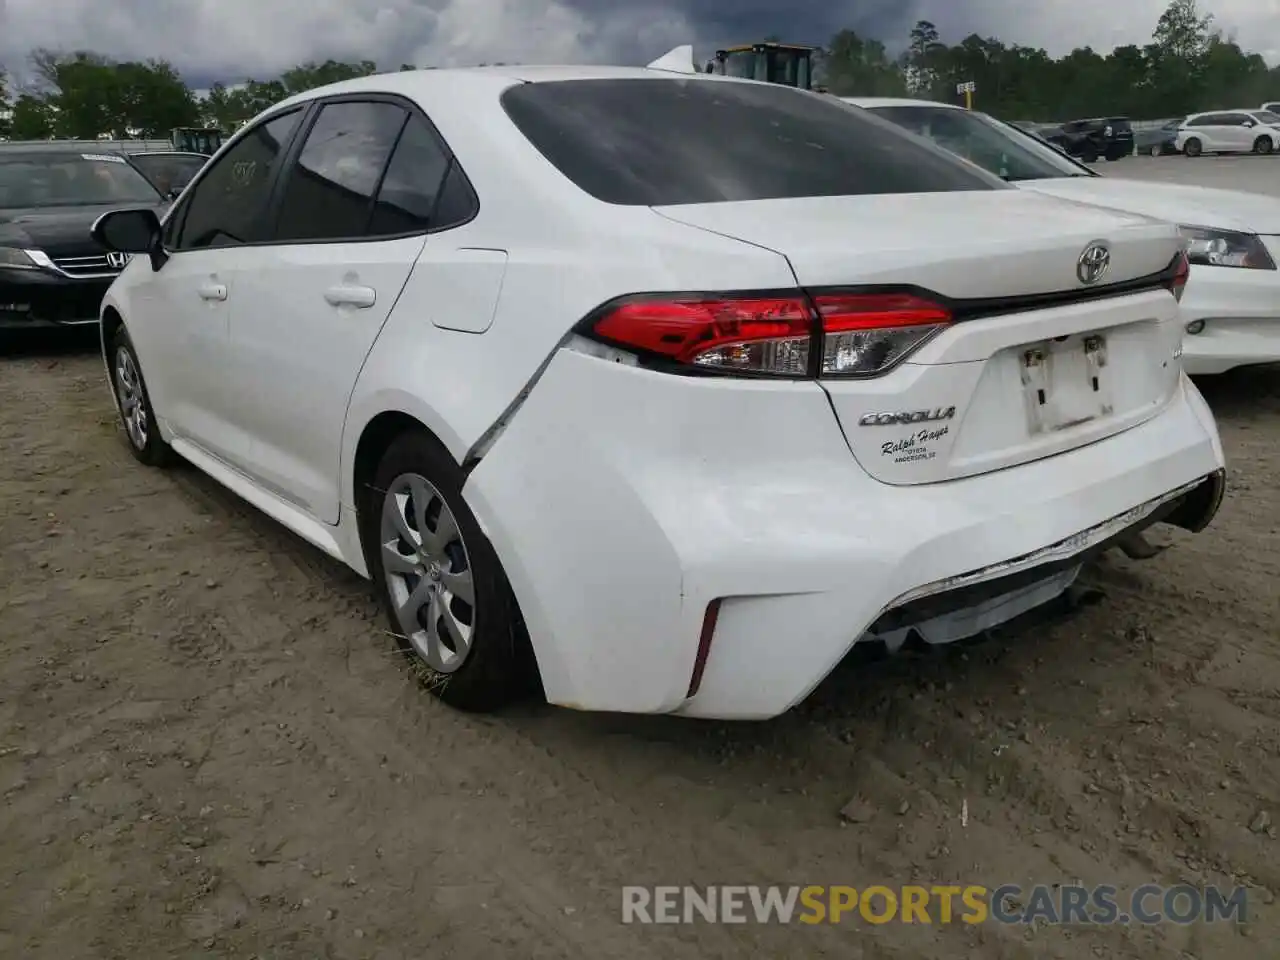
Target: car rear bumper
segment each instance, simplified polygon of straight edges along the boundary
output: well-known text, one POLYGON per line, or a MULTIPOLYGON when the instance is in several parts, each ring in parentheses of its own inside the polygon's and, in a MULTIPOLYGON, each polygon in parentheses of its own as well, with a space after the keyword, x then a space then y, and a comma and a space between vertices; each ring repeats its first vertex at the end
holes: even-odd
POLYGON ((0 329, 34 329, 94 324, 98 322, 101 302, 114 278, 71 279, 36 271, 0 271, 0 329))
MULTIPOLYGON (((1280 362, 1280 271, 1193 266, 1181 306, 1183 324, 1203 323, 1203 328, 1197 335, 1188 331, 1183 338, 1183 368, 1189 375, 1213 375, 1223 373, 1239 366, 1280 362)), ((1267 237, 1268 245, 1275 257, 1280 260, 1280 238, 1267 237)))
POLYGON ((1186 378, 1163 412, 1119 435, 1051 458, 964 480, 902 488, 875 482, 853 461, 823 392, 814 384, 749 383, 670 377, 561 350, 495 445, 472 471, 464 493, 501 558, 524 614, 549 700, 577 708, 751 719, 777 716, 803 699, 874 625, 879 632, 902 627, 906 619, 935 616, 1028 595, 1127 529, 1163 518, 1201 527, 1217 508, 1223 459, 1212 414, 1186 378), (702 671, 695 695, 689 696, 696 669, 702 671), (703 630, 714 606, 714 631, 703 630))

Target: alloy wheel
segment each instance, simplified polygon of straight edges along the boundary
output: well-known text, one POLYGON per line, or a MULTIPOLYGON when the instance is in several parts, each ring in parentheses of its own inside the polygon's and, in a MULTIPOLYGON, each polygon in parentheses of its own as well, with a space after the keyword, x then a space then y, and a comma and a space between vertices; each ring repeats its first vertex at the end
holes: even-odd
POLYGON ((453 673, 461 667, 470 652, 475 630, 474 584, 469 554, 456 518, 434 484, 418 474, 402 474, 391 483, 383 495, 379 543, 383 571, 396 620, 405 638, 428 666, 441 673, 453 673))
POLYGON ((116 351, 115 373, 116 391, 123 421, 130 441, 137 450, 142 451, 147 445, 149 426, 144 388, 131 352, 125 346, 119 346, 116 351))

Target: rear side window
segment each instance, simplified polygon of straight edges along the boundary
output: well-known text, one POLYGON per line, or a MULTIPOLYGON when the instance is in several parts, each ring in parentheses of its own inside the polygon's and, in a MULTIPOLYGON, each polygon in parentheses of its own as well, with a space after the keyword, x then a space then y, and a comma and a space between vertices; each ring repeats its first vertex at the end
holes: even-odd
POLYGON ((522 84, 502 95, 502 105, 517 128, 563 175, 597 199, 619 205, 666 205, 806 197, 966 191, 1006 188, 1004 183, 838 99, 777 86, 685 79, 650 78, 564 81, 522 84))
POLYGON ((451 164, 449 153, 431 128, 418 117, 411 117, 396 147, 377 196, 368 230, 369 235, 386 236, 420 232, 452 226, 470 218, 471 212, 460 218, 454 213, 440 216, 439 203, 451 164))
POLYGON ((407 111, 393 103, 376 102, 339 102, 323 105, 285 182, 274 238, 279 242, 363 237, 369 220, 374 197, 378 191, 384 171, 407 118, 407 111))

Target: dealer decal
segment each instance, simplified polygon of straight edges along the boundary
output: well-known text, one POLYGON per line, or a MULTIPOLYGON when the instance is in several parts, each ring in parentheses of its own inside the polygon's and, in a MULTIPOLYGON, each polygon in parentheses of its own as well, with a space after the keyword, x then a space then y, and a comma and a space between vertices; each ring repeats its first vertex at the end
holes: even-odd
POLYGON ((101 154, 81 154, 82 159, 86 160, 124 164, 126 162, 123 157, 101 154))
POLYGON ((928 448, 932 443, 948 435, 950 430, 949 425, 938 428, 925 429, 904 438, 882 442, 881 449, 881 457, 892 457, 894 463, 905 463, 935 459, 937 451, 928 448))

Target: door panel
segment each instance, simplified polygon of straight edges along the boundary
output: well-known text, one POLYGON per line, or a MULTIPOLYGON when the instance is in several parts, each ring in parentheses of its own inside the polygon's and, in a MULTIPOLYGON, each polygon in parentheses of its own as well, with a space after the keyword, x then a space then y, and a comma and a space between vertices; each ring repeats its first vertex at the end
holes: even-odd
POLYGON ((220 457, 230 456, 245 440, 237 438, 226 418, 226 382, 223 374, 229 362, 228 335, 246 252, 244 248, 215 248, 180 252, 171 255, 162 268, 137 288, 131 300, 128 322, 135 339, 157 413, 175 434, 191 441, 220 457), (208 296, 211 287, 217 287, 222 296, 214 299, 208 296))
POLYGON ((129 326, 145 326, 144 342, 159 355, 155 364, 142 357, 157 410, 176 434, 228 463, 244 457, 252 441, 234 421, 227 372, 231 366, 229 337, 232 317, 238 308, 241 278, 259 261, 262 249, 252 245, 260 236, 274 173, 304 113, 300 107, 272 116, 245 131, 221 158, 205 169, 164 224, 163 241, 169 257, 161 268, 153 273, 130 306, 129 326))
MULTIPOLYGON (((407 282, 430 232, 474 216, 474 195, 428 121, 391 97, 346 95, 322 101, 295 161, 280 179, 270 244, 244 281, 230 326, 232 418, 255 441, 235 466, 251 478, 322 522, 338 523, 340 507, 340 450, 348 402, 363 363, 407 282)), ((433 318, 424 314, 420 321, 429 328, 433 318)))
POLYGON ((251 307, 235 312, 230 325, 235 355, 228 372, 235 420, 254 440, 249 457, 235 463, 244 473, 324 522, 338 522, 340 487, 337 468, 348 400, 362 365, 409 276, 427 239, 421 236, 384 241, 290 245, 272 248, 270 261, 257 264, 251 276, 243 277, 237 295, 251 307))

